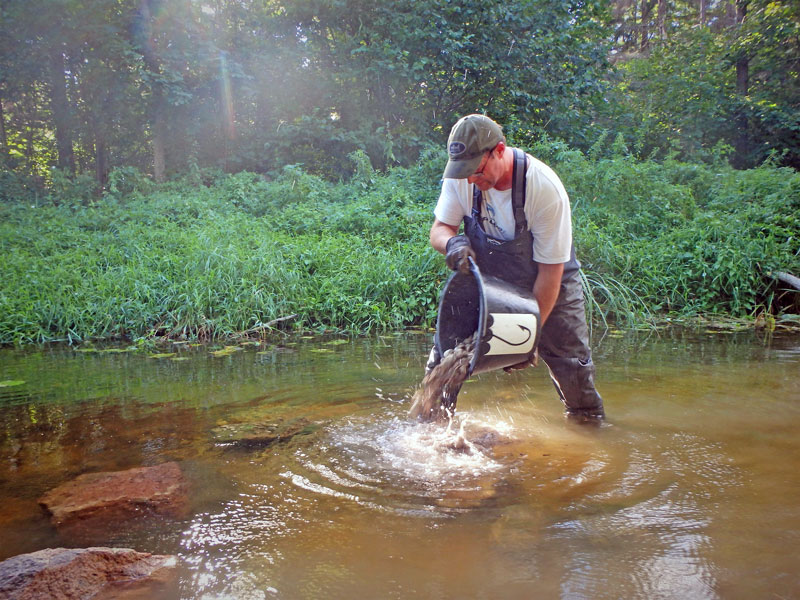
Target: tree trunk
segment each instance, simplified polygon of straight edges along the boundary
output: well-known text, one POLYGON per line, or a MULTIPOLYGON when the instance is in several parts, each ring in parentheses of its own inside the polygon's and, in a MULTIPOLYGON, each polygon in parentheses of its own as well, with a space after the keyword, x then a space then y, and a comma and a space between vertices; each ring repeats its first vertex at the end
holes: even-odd
POLYGON ((152 139, 153 157, 154 179, 157 183, 165 180, 165 122, 162 95, 160 92, 157 94, 153 93, 152 122, 152 139))
POLYGON ((0 95, 0 154, 1 152, 0 158, 7 158, 9 155, 8 141, 7 134, 5 126, 5 115, 3 110, 2 97, 0 95))
POLYGON ((225 171, 227 170, 231 151, 235 141, 235 132, 234 109, 230 78, 225 53, 220 53, 220 62, 221 66, 219 80, 219 93, 220 119, 222 127, 223 141, 223 157, 225 171))
POLYGON ((106 143, 102 136, 95 136, 95 168, 96 178, 99 188, 104 188, 108 181, 107 150, 106 143))
MULTIPOLYGON (((95 174, 99 189, 102 190, 108 182, 108 155, 105 129, 102 125, 98 126, 98 120, 92 119, 92 126, 94 141, 95 165, 95 174)), ((106 115, 104 110, 101 120, 104 115, 106 115)), ((102 107, 105 109, 105 105, 102 107)))
POLYGON ((50 58, 50 66, 51 78, 50 82, 51 94, 51 103, 58 158, 58 167, 71 173, 75 173, 75 162, 70 123, 70 113, 66 90, 64 54, 57 44, 51 51, 50 58))
POLYGON ((658 27, 659 39, 662 41, 666 39, 666 28, 665 21, 666 23, 667 4, 666 0, 658 0, 658 27))
POLYGON ((706 23, 707 0, 700 0, 700 23, 701 27, 705 27, 706 23))
MULTIPOLYGON (((742 102, 742 106, 737 121, 738 132, 735 145, 737 166, 744 168, 748 166, 749 142, 749 122, 744 106, 745 99, 749 91, 749 57, 742 47, 736 60, 736 91, 742 102)), ((747 0, 736 0, 736 27, 741 29, 747 14, 747 0)))
MULTIPOLYGON (((165 138, 166 134, 165 99, 162 84, 156 81, 152 84, 152 91, 150 107, 151 141, 152 140, 154 179, 158 182, 163 181, 165 176, 165 138)), ((161 74, 161 64, 155 49, 156 45, 153 34, 153 17, 150 8, 150 0, 142 0, 140 6, 140 16, 142 28, 141 50, 145 66, 153 74, 161 74)))
POLYGON ((35 93, 32 88, 28 95, 26 105, 27 136, 26 140, 25 153, 26 168, 29 173, 33 173, 34 169, 34 142, 37 112, 37 104, 35 100, 35 93))
POLYGON ((643 53, 648 49, 649 43, 649 24, 651 7, 648 0, 642 0, 641 5, 641 16, 640 25, 641 37, 640 49, 643 53))

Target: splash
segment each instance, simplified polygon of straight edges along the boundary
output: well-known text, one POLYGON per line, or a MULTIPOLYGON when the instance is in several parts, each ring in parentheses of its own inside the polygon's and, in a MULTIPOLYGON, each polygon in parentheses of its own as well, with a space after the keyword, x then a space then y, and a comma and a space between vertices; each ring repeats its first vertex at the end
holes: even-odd
POLYGON ((441 423, 420 423, 397 419, 381 422, 355 422, 332 431, 334 445, 348 458, 347 463, 383 486, 398 487, 410 492, 414 489, 441 489, 477 477, 503 469, 503 465, 494 459, 492 451, 493 441, 479 433, 491 430, 496 438, 508 439, 511 427, 505 423, 491 423, 465 416, 449 418, 444 428, 441 423))
POLYGON ((469 368, 475 349, 475 333, 451 349, 446 351, 438 365, 425 375, 419 388, 415 391, 409 416, 423 422, 445 422, 454 415, 456 406, 457 396, 463 383, 469 375, 469 368))

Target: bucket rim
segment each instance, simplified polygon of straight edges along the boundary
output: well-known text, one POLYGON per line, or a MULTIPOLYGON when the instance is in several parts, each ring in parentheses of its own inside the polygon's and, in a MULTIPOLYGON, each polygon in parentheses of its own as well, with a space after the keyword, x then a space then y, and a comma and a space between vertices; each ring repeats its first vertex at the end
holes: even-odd
MULTIPOLYGON (((481 341, 485 335, 486 331, 488 318, 485 286, 484 281, 479 268, 473 259, 469 256, 469 272, 456 271, 450 277, 443 288, 440 299, 438 312, 441 314, 443 305, 447 296, 448 291, 453 281, 460 277, 471 275, 474 279, 477 285, 478 323, 476 332, 475 347, 468 369, 468 376, 472 374, 481 357, 480 354, 481 341)), ((440 333, 437 324, 437 330, 434 337, 435 346, 442 352, 441 345, 440 333)))
POLYGON ((479 296, 479 315, 478 328, 476 333, 475 346, 472 359, 469 366, 468 375, 472 374, 480 356, 481 341, 485 335, 487 323, 487 309, 486 296, 483 278, 477 265, 473 259, 469 256, 470 272, 475 278, 478 286, 479 296))

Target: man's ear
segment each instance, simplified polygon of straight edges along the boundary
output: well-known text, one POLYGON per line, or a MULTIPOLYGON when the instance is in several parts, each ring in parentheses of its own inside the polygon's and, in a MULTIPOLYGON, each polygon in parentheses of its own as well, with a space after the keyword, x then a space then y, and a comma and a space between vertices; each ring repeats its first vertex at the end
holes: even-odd
POLYGON ((498 156, 502 158, 504 151, 506 148, 505 142, 501 141, 496 145, 495 149, 498 153, 498 156))

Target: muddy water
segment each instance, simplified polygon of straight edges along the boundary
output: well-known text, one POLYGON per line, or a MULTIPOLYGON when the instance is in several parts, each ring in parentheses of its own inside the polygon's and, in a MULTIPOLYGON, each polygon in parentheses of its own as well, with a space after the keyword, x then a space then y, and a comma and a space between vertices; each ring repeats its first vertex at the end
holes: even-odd
POLYGON ((800 337, 668 332, 658 336, 612 335, 595 344, 599 388, 605 397, 608 423, 598 428, 565 423, 544 369, 486 374, 463 385, 458 404, 459 421, 450 428, 410 422, 405 415, 429 348, 430 336, 409 334, 348 341, 303 339, 216 356, 207 348, 186 349, 171 357, 61 350, 0 351, 0 382, 26 382, 0 388, 0 558, 48 547, 81 545, 54 530, 35 501, 45 491, 84 472, 121 469, 177 459, 192 483, 192 514, 184 520, 148 520, 130 527, 112 527, 96 544, 175 554, 180 558, 179 590, 169 597, 217 599, 416 598, 735 598, 800 597, 800 435, 800 337), (240 447, 220 440, 219 430, 253 423, 288 424, 300 422, 299 434, 267 447, 240 447), (457 443, 462 425, 468 441, 471 431, 488 432, 488 450, 457 443))

